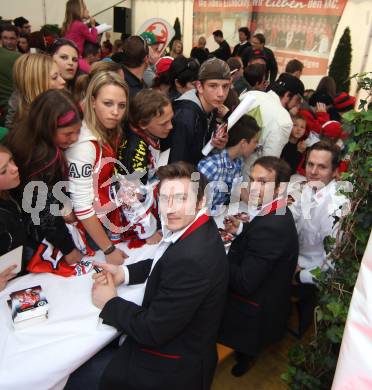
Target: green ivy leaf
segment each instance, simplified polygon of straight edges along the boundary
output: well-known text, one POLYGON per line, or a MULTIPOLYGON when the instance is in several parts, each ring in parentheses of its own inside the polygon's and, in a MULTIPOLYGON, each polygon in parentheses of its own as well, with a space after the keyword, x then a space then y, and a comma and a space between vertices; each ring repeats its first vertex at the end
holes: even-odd
MULTIPOLYGON (((317 323, 317 331, 312 338, 310 343, 296 345, 288 352, 289 364, 287 371, 283 377, 291 390, 327 390, 331 388, 348 311, 354 287, 358 276, 361 260, 364 254, 372 224, 372 204, 369 190, 372 186, 372 139, 371 135, 372 127, 372 109, 367 109, 366 102, 362 102, 361 112, 350 111, 343 116, 343 127, 350 135, 346 143, 350 159, 349 172, 342 175, 342 179, 350 181, 353 187, 353 191, 345 194, 350 200, 352 213, 340 220, 340 225, 343 232, 342 240, 335 242, 329 239, 325 240, 324 244, 327 251, 332 251, 328 254, 334 261, 334 268, 322 273, 319 268, 312 272, 317 281, 319 296, 316 319, 317 323)), ((357 82, 359 87, 367 91, 368 101, 372 96, 372 72, 357 75, 357 82)))

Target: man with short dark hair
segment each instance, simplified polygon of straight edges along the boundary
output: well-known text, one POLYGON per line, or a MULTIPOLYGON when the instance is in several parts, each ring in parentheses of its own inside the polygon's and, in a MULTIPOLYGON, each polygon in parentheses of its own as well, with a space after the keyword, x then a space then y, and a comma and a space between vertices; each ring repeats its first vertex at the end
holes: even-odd
POLYGON ((241 56, 245 67, 249 63, 254 51, 258 50, 262 51, 266 59, 267 65, 267 69, 270 74, 270 82, 273 83, 276 79, 278 71, 278 68, 275 56, 272 50, 265 46, 266 39, 263 34, 258 33, 254 35, 251 39, 251 43, 252 47, 245 49, 241 56))
MULTIPOLYGON (((153 259, 145 260, 126 266, 115 266, 107 264, 98 264, 104 271, 94 277, 95 281, 93 288, 93 303, 102 310, 100 314, 104 324, 110 325, 127 335, 124 343, 113 356, 104 370, 99 389, 149 389, 206 390, 210 388, 217 361, 216 344, 217 333, 226 297, 228 278, 228 267, 225 251, 215 223, 206 213, 206 208, 203 208, 206 179, 199 174, 201 180, 197 181, 195 168, 189 164, 179 162, 159 168, 159 207, 163 222, 163 238, 156 251, 153 259), (122 284, 136 284, 147 281, 142 306, 117 297, 116 286, 122 284)), ((92 376, 97 376, 97 372, 92 372, 92 376)), ((83 388, 93 388, 86 384, 83 388)))
MULTIPOLYGON (((170 145, 170 162, 181 161, 189 162, 195 165, 203 158, 202 149, 211 138, 216 128, 216 117, 219 109, 222 109, 230 88, 231 82, 230 70, 226 62, 216 58, 211 58, 204 62, 199 69, 198 79, 195 83, 196 89, 189 90, 174 101, 173 106, 174 110, 173 129, 169 139, 170 145)), ((223 149, 227 142, 227 135, 221 136, 213 136, 213 145, 219 149, 223 149)))
POLYGON ((304 64, 300 61, 296 59, 293 59, 288 62, 285 69, 285 72, 290 74, 294 76, 294 77, 301 78, 302 73, 304 68, 304 64))
MULTIPOLYGON (((218 206, 229 203, 231 193, 234 187, 240 185, 242 181, 243 158, 249 157, 254 151, 257 145, 260 128, 254 118, 244 114, 229 131, 229 139, 225 149, 218 153, 214 153, 201 160, 198 165, 198 171, 205 175, 210 183, 209 187, 211 200, 211 210, 215 211, 218 206)), ((248 196, 246 189, 242 189, 241 199, 248 201, 248 196)))
POLYGON ((224 61, 227 61, 231 56, 231 50, 229 45, 225 39, 224 40, 223 34, 221 30, 217 30, 213 32, 213 36, 216 43, 219 44, 219 48, 210 54, 210 55, 215 57, 224 61))
POLYGON ((252 96, 256 101, 256 106, 259 107, 259 116, 262 121, 262 131, 260 141, 261 149, 252 155, 250 159, 246 160, 245 164, 244 173, 245 178, 248 179, 248 173, 253 162, 260 156, 273 156, 280 157, 284 147, 288 142, 293 125, 292 120, 288 111, 300 104, 304 90, 304 86, 301 80, 283 72, 275 83, 273 83, 269 92, 255 91, 251 90, 241 97, 242 100, 246 95, 252 96))
POLYGON ((290 176, 290 168, 286 162, 276 157, 267 156, 256 160, 250 173, 250 194, 248 206, 249 223, 242 224, 236 218, 228 217, 224 227, 228 232, 237 235, 230 248, 228 256, 230 268, 229 294, 221 324, 219 335, 219 342, 235 350, 237 363, 232 369, 232 375, 240 376, 247 372, 254 362, 261 350, 266 346, 280 340, 285 333, 290 307, 290 297, 291 281, 298 257, 298 239, 295 224, 291 213, 286 206, 286 189, 290 176))
POLYGON ((0 27, 2 28, 1 37, 2 47, 8 50, 13 51, 17 51, 17 46, 19 34, 18 29, 14 26, 10 24, 6 24, 0 27))
POLYGON ((265 91, 267 86, 266 79, 266 69, 265 65, 257 63, 253 64, 251 64, 246 67, 244 71, 244 77, 250 86, 249 90, 265 91))
POLYGON ((239 37, 239 43, 235 46, 233 50, 232 57, 239 56, 241 56, 245 49, 246 49, 251 46, 250 41, 249 43, 251 33, 247 27, 242 27, 238 29, 239 37))
POLYGON ((13 20, 14 25, 16 26, 19 32, 19 33, 23 33, 29 35, 31 32, 31 26, 28 20, 26 19, 22 16, 18 17, 13 20))
POLYGON ((145 71, 149 65, 149 48, 146 40, 139 36, 130 36, 123 42, 123 52, 118 54, 117 58, 113 58, 114 61, 120 62, 123 66, 125 81, 127 82, 129 89, 129 95, 131 99, 141 90, 145 88, 145 85, 143 79, 145 71))
POLYGON ((339 147, 330 142, 320 141, 311 146, 308 152, 305 169, 307 182, 300 193, 294 196, 295 201, 290 207, 296 222, 300 243, 297 269, 294 277, 294 281, 299 298, 300 320, 300 333, 303 333, 312 321, 314 308, 316 304, 316 278, 311 272, 317 268, 324 272, 328 270, 333 265, 327 257, 324 246, 324 239, 328 236, 336 238, 339 228, 338 219, 348 212, 349 203, 346 197, 338 192, 336 180, 340 156, 339 147))

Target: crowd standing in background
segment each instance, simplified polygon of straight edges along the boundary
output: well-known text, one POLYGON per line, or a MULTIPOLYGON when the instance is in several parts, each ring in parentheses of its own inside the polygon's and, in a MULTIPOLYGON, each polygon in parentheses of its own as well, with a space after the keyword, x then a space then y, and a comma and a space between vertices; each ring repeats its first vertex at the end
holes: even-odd
MULTIPOLYGON (((23 16, 1 25, 0 72, 0 148, 0 256, 22 244, 25 248, 22 273, 27 272, 29 262, 44 238, 62 252, 65 261, 72 266, 83 258, 67 227, 77 223, 91 247, 104 253, 107 262, 102 273, 95 276, 93 303, 100 308, 103 321, 128 335, 123 345, 106 350, 106 361, 97 353, 95 373, 86 364, 72 374, 66 389, 90 388, 183 389, 209 389, 217 362, 216 341, 235 349, 236 363, 231 373, 239 377, 248 371, 264 347, 280 339, 286 330, 291 294, 299 298, 301 335, 310 324, 317 298, 316 278, 311 271, 318 267, 324 272, 333 266, 325 254, 323 239, 329 235, 336 237, 338 226, 333 223, 347 207, 345 196, 336 194, 341 162, 347 167, 347 152, 343 148, 347 134, 342 128, 341 115, 355 106, 355 98, 345 93, 337 93, 334 80, 325 74, 315 91, 306 90, 301 78, 305 65, 295 58, 288 62, 284 73, 279 75, 275 55, 268 45, 327 52, 327 27, 308 19, 308 31, 302 33, 295 28, 284 35, 284 16, 269 30, 269 19, 259 20, 253 37, 247 27, 239 27, 239 40, 232 49, 220 29, 212 33, 218 49, 210 53, 202 36, 188 58, 181 40, 174 40, 168 54, 162 49, 165 42, 150 31, 111 42, 109 32, 102 38, 84 0, 68 0, 60 37, 50 36, 44 31, 31 31, 31 23, 23 16), (227 254, 211 214, 237 197, 237 201, 245 202, 249 214, 245 223, 230 215, 224 220, 225 230, 235 238, 227 254), (137 176, 137 185, 151 193, 152 205, 141 219, 119 196, 131 188, 124 178, 137 176), (154 258, 125 266, 126 254, 115 245, 133 239, 142 244, 159 245, 154 258), (31 186, 35 180, 45 183, 47 204, 38 224, 22 208, 25 195, 32 204, 41 193, 31 186), (143 305, 137 305, 116 296, 116 285, 142 283, 146 281, 143 305), (227 133, 225 123, 239 103, 250 97, 256 104, 227 133), (57 199, 53 189, 62 182, 60 191, 71 200, 69 209, 57 199), (289 203, 286 182, 298 183, 289 203), (59 215, 51 214, 49 205, 59 204, 59 215), (210 144, 213 150, 206 157, 202 149, 210 144), (125 234, 119 230, 124 224, 131 227, 125 234), (160 164, 162 153, 168 153, 168 160, 160 164)), ((0 273, 0 291, 14 276, 13 267, 0 273)), ((145 195, 136 192, 135 199, 141 204, 145 195)))

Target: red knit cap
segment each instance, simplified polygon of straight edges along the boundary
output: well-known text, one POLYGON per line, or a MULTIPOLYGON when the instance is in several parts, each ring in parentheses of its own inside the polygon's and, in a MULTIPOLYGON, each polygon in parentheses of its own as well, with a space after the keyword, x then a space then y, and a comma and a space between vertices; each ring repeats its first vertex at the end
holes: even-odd
POLYGON ((155 66, 156 68, 156 74, 158 75, 164 72, 167 72, 169 69, 174 59, 173 57, 166 56, 159 59, 155 66))
POLYGON ((325 123, 324 123, 322 127, 321 134, 327 137, 336 139, 341 138, 343 139, 347 137, 348 134, 345 132, 343 130, 340 122, 336 121, 329 121, 325 123))
POLYGON ((348 111, 354 108, 356 101, 355 97, 351 96, 345 92, 341 92, 341 93, 337 95, 334 99, 334 100, 333 104, 337 111, 344 112, 348 111))

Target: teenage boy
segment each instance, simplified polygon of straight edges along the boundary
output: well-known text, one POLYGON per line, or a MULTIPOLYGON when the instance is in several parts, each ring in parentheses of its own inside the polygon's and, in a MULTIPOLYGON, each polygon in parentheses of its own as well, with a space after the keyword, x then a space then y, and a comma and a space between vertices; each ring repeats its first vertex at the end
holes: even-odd
POLYGON ((118 158, 124 167, 117 167, 117 172, 124 175, 140 171, 145 172, 141 179, 143 184, 154 181, 160 155, 160 140, 166 138, 172 130, 172 125, 173 111, 171 103, 167 97, 159 91, 152 89, 146 89, 141 91, 134 97, 130 103, 128 122, 125 125, 125 134, 118 148, 118 158))
MULTIPOLYGON (((254 151, 257 145, 259 131, 260 129, 255 119, 248 116, 244 116, 229 130, 229 139, 225 149, 218 153, 212 154, 200 161, 198 165, 198 170, 212 183, 211 188, 212 201, 211 208, 213 210, 219 205, 227 204, 230 198, 231 191, 233 187, 239 185, 242 181, 243 159, 249 157, 254 151)), ((243 199, 248 200, 248 196, 244 192, 243 199)))
MULTIPOLYGON (((158 91, 154 89, 146 89, 139 92, 132 100, 130 104, 129 115, 129 121, 125 125, 125 136, 119 146, 117 154, 119 160, 121 164, 117 166, 117 172, 122 175, 131 174, 134 172, 142 172, 141 180, 143 185, 147 185, 147 191, 151 192, 155 192, 156 182, 155 174, 158 167, 160 155, 160 140, 166 138, 172 129, 172 122, 173 112, 171 103, 168 98, 158 91)), ((154 201, 146 212, 141 215, 140 209, 138 209, 139 203, 135 203, 130 204, 124 204, 122 208, 122 212, 127 222, 130 222, 131 226, 125 233, 124 238, 132 240, 137 237, 146 241, 147 244, 155 244, 159 242, 161 237, 157 231, 157 219, 158 215, 154 201)), ((124 193, 129 186, 123 185, 124 193)))
POLYGON ((244 77, 250 86, 247 90, 242 92, 247 92, 250 90, 255 90, 265 92, 267 87, 266 74, 266 69, 265 65, 257 63, 255 63, 247 66, 244 71, 244 77))
MULTIPOLYGON (((170 144, 170 162, 181 161, 189 162, 195 165, 203 158, 202 149, 211 138, 216 128, 216 118, 218 111, 224 108, 223 104, 227 97, 231 83, 230 69, 226 62, 216 58, 212 58, 204 62, 199 69, 198 79, 195 83, 196 89, 189 90, 180 97, 174 101, 173 108, 174 108, 173 129, 169 140, 170 144)), ((227 140, 227 135, 222 136, 214 136, 212 143, 218 149, 222 149, 226 146, 227 140)))
POLYGON ((276 157, 265 156, 255 161, 250 174, 250 200, 248 209, 250 218, 249 223, 241 224, 235 219, 230 217, 224 228, 229 232, 238 235, 232 244, 228 255, 230 272, 228 297, 221 325, 219 341, 223 344, 235 349, 237 363, 232 369, 232 375, 240 376, 247 372, 254 362, 262 348, 281 339, 285 332, 290 308, 290 298, 291 282, 298 258, 298 239, 295 224, 291 213, 286 206, 286 193, 285 189, 290 177, 290 170, 288 164, 276 157))
MULTIPOLYGON (((104 370, 99 389, 149 389, 206 390, 210 388, 217 361, 216 344, 217 333, 226 295, 228 279, 228 267, 224 248, 214 220, 209 218, 203 205, 204 191, 207 181, 201 174, 199 182, 195 182, 195 168, 189 164, 180 162, 159 168, 159 206, 163 221, 163 238, 153 258, 122 267, 99 264, 104 271, 94 277, 95 281, 93 288, 93 303, 102 310, 100 315, 104 323, 112 326, 128 335, 124 343, 116 352, 104 370), (117 296, 116 286, 120 284, 134 284, 143 283, 147 280, 142 306, 140 306, 117 296)), ((90 377, 99 374, 97 366, 95 372, 87 371, 79 373, 95 384, 90 377)), ((84 388, 94 388, 87 383, 84 388)))
POLYGON ((301 80, 289 74, 284 73, 279 76, 277 81, 273 83, 269 92, 265 92, 254 90, 249 91, 240 98, 243 99, 247 94, 254 98, 259 109, 259 116, 262 121, 262 130, 260 140, 261 149, 255 153, 245 162, 244 173, 245 179, 248 178, 249 172, 253 162, 260 156, 271 156, 280 157, 283 149, 287 143, 293 126, 292 120, 288 111, 298 106, 301 102, 304 90, 304 86, 301 80))

